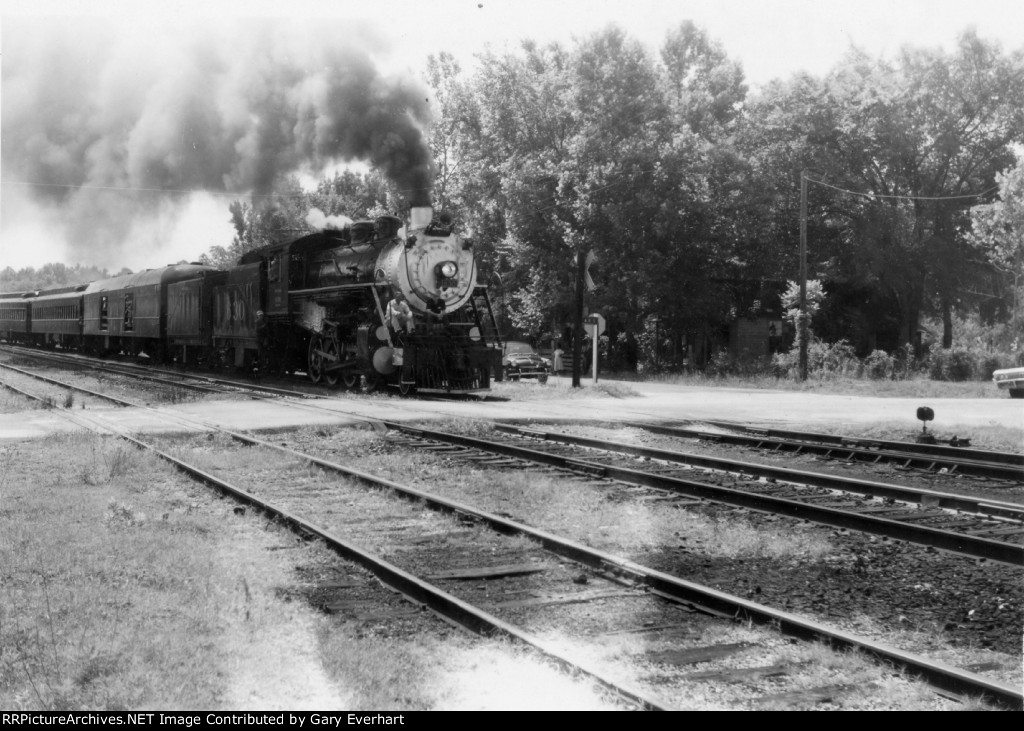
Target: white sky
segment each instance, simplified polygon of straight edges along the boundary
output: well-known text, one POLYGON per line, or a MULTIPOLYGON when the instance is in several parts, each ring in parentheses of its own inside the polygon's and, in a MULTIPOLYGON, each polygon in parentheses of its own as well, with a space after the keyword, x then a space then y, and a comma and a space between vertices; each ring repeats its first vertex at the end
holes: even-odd
MULTIPOLYGON (((346 21, 356 18, 373 22, 393 43, 390 65, 418 74, 426 55, 447 49, 471 69, 473 54, 489 46, 494 50, 514 50, 522 38, 571 44, 573 38, 584 37, 613 23, 656 53, 669 29, 686 19, 692 20, 723 45, 728 56, 742 63, 748 82, 755 86, 801 70, 824 75, 853 45, 873 56, 891 56, 903 45, 952 49, 960 32, 973 25, 982 38, 1000 41, 1007 52, 1024 48, 1024 0, 659 0, 335 0, 331 3, 308 0, 267 1, 165 0, 161 2, 42 0, 0 0, 0 19, 5 31, 45 25, 50 16, 100 15, 127 32, 159 32, 160 23, 230 22, 232 17, 322 17, 324 24, 338 26, 338 43, 345 43, 346 21)), ((139 251, 122 263, 65 260, 63 245, 27 201, 5 185, 0 196, 0 268, 34 266, 56 261, 138 269, 159 266, 181 258, 195 259, 213 243, 229 244, 233 232, 227 222, 226 201, 198 198, 178 223, 168 245, 158 252, 139 251)))

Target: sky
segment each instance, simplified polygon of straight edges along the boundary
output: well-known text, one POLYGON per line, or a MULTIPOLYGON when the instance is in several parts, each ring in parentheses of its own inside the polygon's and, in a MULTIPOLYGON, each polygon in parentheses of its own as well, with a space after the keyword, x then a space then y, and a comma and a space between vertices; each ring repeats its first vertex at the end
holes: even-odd
POLYGON ((411 123, 397 132, 413 140, 430 113, 413 99, 426 55, 448 50, 470 71, 480 51, 515 51, 522 39, 566 44, 615 24, 656 54, 669 28, 692 19, 741 64, 752 88, 803 71, 823 76, 854 46, 874 57, 892 57, 904 45, 952 50, 959 34, 972 25, 983 39, 999 41, 1005 51, 1024 49, 1024 2, 1017 0, 619 0, 289 0, 124 2, 120 0, 0 0, 0 134, 8 141, 0 158, 0 268, 36 267, 52 262, 138 270, 197 258, 213 245, 227 246, 233 236, 226 205, 264 187, 273 174, 296 169, 314 180, 339 152, 349 159, 370 159, 398 170, 417 170, 418 160, 388 158, 392 151, 374 149, 370 131, 386 116, 362 106, 364 85, 386 89, 384 104, 409 102, 411 123), (255 134, 250 120, 256 115, 272 116, 294 131, 285 135, 255 134), (343 151, 322 146, 323 128, 346 137, 343 151), (271 30, 253 34, 244 19, 262 19, 271 30), (238 195, 203 193, 226 189, 238 195), (256 94, 258 109, 246 108, 256 94))

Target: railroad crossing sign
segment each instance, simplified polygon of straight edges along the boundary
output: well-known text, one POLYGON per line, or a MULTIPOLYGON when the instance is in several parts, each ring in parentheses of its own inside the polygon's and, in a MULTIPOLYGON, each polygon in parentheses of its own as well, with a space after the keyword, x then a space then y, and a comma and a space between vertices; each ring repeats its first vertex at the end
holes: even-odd
POLYGON ((595 313, 585 318, 584 323, 591 331, 591 335, 594 337, 598 336, 604 333, 606 329, 606 322, 602 315, 595 313), (596 327, 596 332, 592 329, 596 327))

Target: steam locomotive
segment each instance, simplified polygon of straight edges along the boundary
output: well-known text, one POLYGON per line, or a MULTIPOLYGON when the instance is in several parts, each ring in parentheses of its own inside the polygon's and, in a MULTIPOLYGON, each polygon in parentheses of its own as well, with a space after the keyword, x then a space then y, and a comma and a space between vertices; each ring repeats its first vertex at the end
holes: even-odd
POLYGON ((501 345, 487 290, 478 285, 473 240, 459 235, 446 214, 434 216, 431 207, 414 208, 408 230, 399 217, 385 216, 319 232, 249 252, 227 271, 199 264, 174 265, 57 290, 0 295, 0 338, 14 342, 103 353, 145 354, 154 362, 171 362, 190 366, 229 367, 274 375, 303 371, 315 383, 349 388, 391 386, 403 393, 422 392, 466 393, 489 389, 492 372, 500 374, 501 345))

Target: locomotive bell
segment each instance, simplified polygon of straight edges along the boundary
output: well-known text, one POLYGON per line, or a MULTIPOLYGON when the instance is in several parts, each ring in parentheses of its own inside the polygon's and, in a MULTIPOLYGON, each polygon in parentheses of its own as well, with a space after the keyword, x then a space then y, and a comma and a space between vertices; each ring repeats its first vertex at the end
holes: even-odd
POLYGON ((931 408, 926 406, 922 406, 917 409, 917 416, 918 420, 925 422, 929 421, 934 420, 934 412, 931 408))

